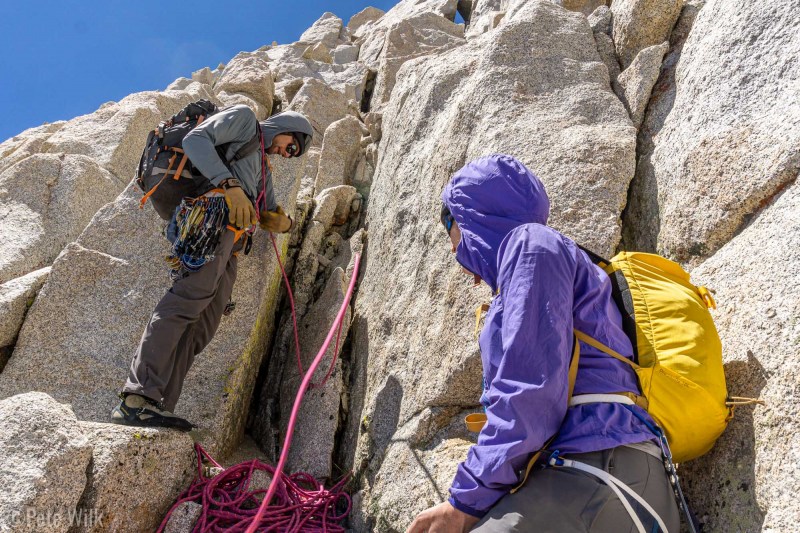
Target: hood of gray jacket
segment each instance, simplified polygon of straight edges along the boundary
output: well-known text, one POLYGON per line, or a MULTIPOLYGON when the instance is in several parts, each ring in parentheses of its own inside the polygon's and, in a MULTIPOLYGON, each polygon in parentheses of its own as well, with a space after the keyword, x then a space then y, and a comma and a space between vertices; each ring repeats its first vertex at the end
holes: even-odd
POLYGON ((265 147, 269 147, 273 141, 274 137, 279 134, 288 133, 302 134, 303 138, 298 135, 298 140, 300 144, 300 152, 297 156, 302 155, 310 146, 313 133, 313 127, 307 118, 303 115, 297 112, 291 111, 286 111, 270 117, 260 123, 264 137, 265 147))

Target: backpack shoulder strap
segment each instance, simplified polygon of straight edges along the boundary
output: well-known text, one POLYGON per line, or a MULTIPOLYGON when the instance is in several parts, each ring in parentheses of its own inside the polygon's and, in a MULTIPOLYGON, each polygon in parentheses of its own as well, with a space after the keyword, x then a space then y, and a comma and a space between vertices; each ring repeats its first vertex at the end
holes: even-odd
POLYGON ((588 249, 584 247, 576 242, 575 244, 579 247, 579 249, 586 253, 592 262, 602 268, 604 268, 612 262, 600 256, 588 249))
POLYGON ((576 338, 616 359, 625 363, 635 369, 638 368, 638 365, 609 347, 603 344, 586 334, 577 330, 573 330, 576 338))
POLYGON ((258 130, 250 140, 249 140, 229 159, 226 158, 226 153, 230 143, 226 143, 216 146, 216 150, 221 160, 228 166, 232 163, 240 160, 248 156, 260 148, 260 135, 258 130))
POLYGON ((253 137, 238 150, 233 156, 229 162, 238 161, 249 155, 259 149, 260 145, 260 136, 258 132, 255 133, 253 137))
MULTIPOLYGON (((573 395, 578 369, 580 357, 580 349, 576 330, 573 342, 573 349, 568 370, 568 393, 567 397, 568 405, 573 395)), ((525 485, 531 471, 544 452, 555 440, 558 434, 558 430, 530 457, 521 480, 517 485, 510 490, 510 493, 515 493, 525 485)))

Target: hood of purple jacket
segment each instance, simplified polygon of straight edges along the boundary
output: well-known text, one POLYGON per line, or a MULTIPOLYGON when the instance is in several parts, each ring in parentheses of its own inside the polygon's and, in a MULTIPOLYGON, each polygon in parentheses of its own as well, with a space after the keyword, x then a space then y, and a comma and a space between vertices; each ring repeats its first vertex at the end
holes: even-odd
POLYGON ((529 223, 546 224, 549 213, 549 201, 543 184, 525 165, 510 155, 493 154, 472 161, 456 172, 442 193, 442 200, 450 211, 461 232, 461 240, 456 250, 456 258, 462 266, 488 283, 494 293, 497 289, 498 268, 497 256, 501 243, 510 231, 521 225, 529 223))

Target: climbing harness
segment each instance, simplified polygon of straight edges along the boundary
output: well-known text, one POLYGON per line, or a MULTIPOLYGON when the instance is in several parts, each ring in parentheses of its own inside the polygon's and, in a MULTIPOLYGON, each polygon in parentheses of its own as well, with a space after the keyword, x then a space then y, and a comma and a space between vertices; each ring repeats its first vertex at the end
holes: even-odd
POLYGON ((688 527, 690 533, 698 533, 700 530, 699 522, 689 506, 681 487, 679 478, 667 437, 661 427, 653 424, 629 405, 624 406, 641 421, 658 437, 664 465, 674 496, 679 507, 685 516, 688 527))
MULTIPOLYGON (((215 476, 209 474, 203 463, 208 462, 218 469, 223 468, 196 442, 195 449, 197 460, 197 477, 190 487, 181 495, 162 521, 157 533, 163 532, 171 516, 180 505, 186 502, 193 502, 202 505, 202 512, 192 531, 199 533, 224 532, 243 532, 255 515, 267 489, 262 487, 253 486, 258 472, 262 472, 261 476, 273 480, 277 477, 275 468, 256 459, 227 468, 215 476)), ((303 472, 286 475, 281 472, 278 476, 280 480, 280 489, 275 496, 275 500, 258 522, 263 531, 344 533, 345 528, 340 524, 349 513, 352 505, 350 497, 343 489, 348 477, 342 479, 329 489, 325 489, 312 475, 303 472)))
MULTIPOLYGON (((652 423, 633 408, 635 404, 634 400, 626 396, 615 394, 587 394, 572 397, 569 402, 570 407, 593 402, 616 403, 621 404, 643 423, 657 436, 662 454, 662 461, 677 504, 685 516, 690 533, 699 533, 699 524, 694 514, 691 510, 680 486, 680 481, 665 432, 659 426, 652 423)), ((640 532, 644 533, 639 519, 617 487, 627 493, 652 515, 663 532, 667 531, 661 519, 649 505, 622 482, 604 471, 574 460, 568 460, 558 457, 559 452, 555 450, 546 462, 546 465, 571 467, 594 475, 607 484, 618 496, 640 532)))
POLYGON ((661 532, 667 533, 667 529, 663 521, 656 511, 638 494, 616 477, 605 471, 582 462, 563 458, 559 456, 559 452, 556 450, 551 455, 547 462, 550 467, 564 467, 571 468, 588 473, 596 477, 605 483, 615 493, 630 516, 636 528, 639 533, 647 533, 640 519, 623 492, 639 504, 648 512, 652 515, 659 527, 661 532))

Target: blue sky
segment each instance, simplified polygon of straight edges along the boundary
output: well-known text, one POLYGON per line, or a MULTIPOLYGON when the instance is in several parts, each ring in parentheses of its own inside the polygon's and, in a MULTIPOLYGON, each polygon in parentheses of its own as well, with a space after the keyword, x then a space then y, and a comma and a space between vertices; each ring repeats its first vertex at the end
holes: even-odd
POLYGON ((31 127, 92 112, 104 102, 121 99, 131 93, 146 90, 162 90, 175 79, 200 68, 226 62, 241 50, 251 51, 274 41, 282 44, 295 41, 324 11, 331 11, 347 22, 352 15, 371 5, 387 11, 398 0, 286 1, 227 0, 214 2, 206 0, 165 2, 106 0, 0 0, 0 142, 31 127))

